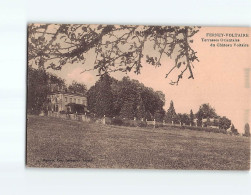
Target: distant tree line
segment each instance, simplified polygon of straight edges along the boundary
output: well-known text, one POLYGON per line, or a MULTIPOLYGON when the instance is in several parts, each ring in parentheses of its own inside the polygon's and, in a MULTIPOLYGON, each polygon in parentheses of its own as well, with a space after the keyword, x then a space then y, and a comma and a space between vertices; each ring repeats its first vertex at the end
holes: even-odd
POLYGON ((196 114, 193 113, 193 110, 190 110, 190 114, 189 115, 185 113, 183 114, 180 113, 176 114, 173 101, 171 101, 168 109, 165 118, 168 123, 172 123, 176 124, 180 123, 183 125, 188 125, 195 126, 194 118, 195 120, 196 118, 197 125, 202 127, 213 126, 218 127, 225 130, 230 129, 231 133, 236 135, 239 134, 237 130, 231 122, 231 120, 224 116, 222 117, 216 114, 216 113, 215 109, 208 104, 202 104, 196 114), (206 122, 202 122, 205 121, 206 119, 206 122))

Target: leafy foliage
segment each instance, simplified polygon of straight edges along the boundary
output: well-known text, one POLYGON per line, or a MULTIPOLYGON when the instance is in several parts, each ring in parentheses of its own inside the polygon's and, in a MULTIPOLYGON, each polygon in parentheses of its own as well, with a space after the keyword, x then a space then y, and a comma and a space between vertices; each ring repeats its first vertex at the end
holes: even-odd
POLYGON ((185 125, 190 125, 190 119, 189 115, 184 113, 184 114, 181 115, 181 123, 185 125))
POLYGON ((48 76, 45 72, 44 70, 40 69, 37 70, 30 67, 28 67, 28 94, 27 99, 28 97, 27 104, 27 110, 29 114, 40 114, 40 113, 44 108, 45 110, 45 104, 49 90, 48 85, 47 87, 48 76))
POLYGON ((92 97, 94 99, 89 102, 89 107, 91 111, 95 111, 94 112, 97 116, 102 117, 105 115, 108 116, 112 116, 113 110, 113 95, 111 89, 111 79, 109 75, 107 74, 105 74, 101 76, 99 80, 88 94, 89 95, 88 99, 89 101, 92 97))
POLYGON ((103 75, 96 84, 90 88, 90 89, 87 93, 88 104, 89 110, 98 116, 102 116, 104 114, 107 116, 118 116, 122 118, 130 119, 134 119, 135 116, 138 119, 146 118, 149 120, 153 120, 155 117, 157 121, 162 121, 165 114, 163 107, 164 104, 162 95, 162 100, 159 96, 159 91, 158 93, 154 91, 150 88, 145 87, 144 85, 135 80, 130 80, 129 77, 125 77, 120 81, 110 77, 109 75, 105 74, 105 79, 103 75), (106 107, 106 112, 102 111, 104 107, 106 107))
POLYGON ((231 124, 231 120, 230 120, 224 116, 220 118, 219 123, 219 128, 222 129, 226 130, 230 128, 231 124))
POLYGON ((30 66, 28 66, 28 92, 27 99, 28 97, 27 106, 27 112, 30 114, 40 114, 42 110, 43 111, 46 111, 48 104, 47 97, 48 93, 52 90, 57 90, 65 86, 64 80, 52 74, 47 73, 44 69, 40 68, 39 69, 35 69, 30 66))
POLYGON ((51 68, 55 70, 59 70, 67 64, 71 63, 80 62, 84 64, 89 51, 94 50, 96 54, 95 63, 92 70, 98 70, 99 75, 109 72, 121 71, 124 72, 129 72, 133 70, 138 75, 142 67, 142 60, 145 58, 146 62, 156 67, 161 66, 161 60, 164 56, 175 59, 175 63, 166 75, 167 78, 171 72, 176 69, 181 69, 176 81, 171 81, 170 85, 177 84, 185 72, 189 72, 188 78, 194 78, 192 69, 194 60, 198 60, 195 52, 189 44, 193 42, 192 37, 199 31, 199 27, 159 26, 144 26, 122 25, 96 25, 42 24, 30 24, 28 27, 28 57, 29 63, 35 63, 40 67, 51 68), (146 53, 145 44, 151 45, 152 53, 146 53))
POLYGON ((172 123, 172 121, 174 121, 176 117, 176 114, 173 101, 171 100, 169 108, 167 111, 166 116, 166 120, 168 123, 172 123))
POLYGON ((217 116, 217 115, 214 108, 213 108, 208 104, 202 104, 199 109, 199 110, 196 114, 197 119, 200 121, 203 119, 212 118, 218 117, 217 116))
POLYGON ((77 81, 73 81, 71 85, 69 85, 68 90, 71 92, 75 93, 79 93, 85 95, 87 91, 87 88, 85 84, 76 82, 77 81))

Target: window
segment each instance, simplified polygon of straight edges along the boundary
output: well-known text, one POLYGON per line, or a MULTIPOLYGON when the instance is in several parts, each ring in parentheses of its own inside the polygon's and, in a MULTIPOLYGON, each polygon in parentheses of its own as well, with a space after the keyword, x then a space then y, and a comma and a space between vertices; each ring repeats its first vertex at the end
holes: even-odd
POLYGON ((70 103, 72 103, 72 98, 70 98, 70 103))
POLYGON ((76 103, 76 98, 74 98, 74 102, 72 103, 76 103))
POLYGON ((85 104, 85 102, 83 98, 82 103, 84 106, 85 104))
POLYGON ((80 104, 80 99, 78 99, 78 104, 80 104))
POLYGON ((65 102, 67 102, 67 97, 65 97, 65 102))

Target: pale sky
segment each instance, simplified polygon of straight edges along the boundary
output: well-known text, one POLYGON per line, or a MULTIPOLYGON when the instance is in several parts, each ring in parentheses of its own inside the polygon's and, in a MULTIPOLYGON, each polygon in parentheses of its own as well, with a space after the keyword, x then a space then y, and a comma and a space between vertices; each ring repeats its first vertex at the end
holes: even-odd
MULTIPOLYGON (((249 47, 210 47, 210 43, 201 41, 201 38, 208 38, 205 33, 248 33, 251 37, 250 28, 204 27, 193 37, 194 42, 191 47, 198 52, 197 55, 200 61, 194 63, 194 80, 188 79, 186 74, 180 82, 178 86, 169 85, 170 79, 166 79, 165 75, 174 64, 174 61, 169 59, 163 59, 161 67, 156 68, 146 63, 142 62, 143 67, 139 76, 133 73, 127 74, 130 78, 138 80, 148 87, 152 87, 153 89, 162 91, 166 97, 165 111, 169 106, 170 101, 173 99, 176 113, 189 113, 191 108, 195 114, 202 103, 208 103, 216 109, 216 113, 221 116, 225 116, 229 118, 240 133, 244 131, 244 126, 247 121, 250 123, 250 118, 247 111, 250 110, 250 96, 251 98, 250 88, 245 88, 245 70, 251 66, 250 59, 250 49, 251 43, 250 38, 240 38, 240 42, 249 44, 249 47)), ((80 74, 83 70, 87 69, 93 65, 93 59, 87 59, 85 65, 77 63, 75 64, 68 64, 60 71, 51 71, 66 80, 67 85, 74 80, 86 84, 88 88, 94 84, 98 79, 95 72, 91 71, 80 74)), ((123 73, 112 74, 115 78, 119 79, 127 75, 123 73)), ((92 56, 92 50, 89 55, 92 56)))

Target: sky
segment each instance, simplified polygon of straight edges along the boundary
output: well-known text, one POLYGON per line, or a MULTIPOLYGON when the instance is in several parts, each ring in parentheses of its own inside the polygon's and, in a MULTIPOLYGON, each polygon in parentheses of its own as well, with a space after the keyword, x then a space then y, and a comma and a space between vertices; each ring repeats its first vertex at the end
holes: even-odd
MULTIPOLYGON (((152 87, 153 89, 162 91, 165 95, 166 100, 165 105, 165 110, 167 110, 171 100, 173 100, 176 113, 189 113, 191 108, 195 114, 202 103, 209 103, 216 111, 217 115, 229 117, 239 132, 243 133, 245 122, 250 122, 250 117, 249 113, 250 107, 250 96, 251 98, 250 88, 245 87, 245 74, 247 70, 251 68, 250 57, 251 52, 250 48, 251 44, 250 38, 243 37, 239 38, 241 43, 249 44, 249 47, 211 47, 209 42, 203 42, 202 39, 215 38, 206 36, 207 33, 225 33, 223 34, 248 33, 251 37, 250 28, 226 27, 202 27, 198 33, 193 38, 192 47, 196 52, 200 62, 194 62, 194 79, 186 79, 190 75, 186 75, 180 81, 178 86, 169 84, 171 78, 165 78, 166 74, 174 64, 174 60, 165 58, 161 61, 163 66, 156 68, 142 61, 143 67, 139 75, 132 73, 127 74, 123 73, 115 73, 110 76, 120 79, 124 76, 129 76, 130 78, 138 80, 148 87, 152 87)), ((86 84, 88 88, 95 84, 98 79, 96 71, 80 72, 93 66, 93 51, 90 51, 86 61, 84 65, 80 63, 70 64, 66 64, 61 71, 51 71, 66 80, 66 84, 70 84, 73 80, 86 84)), ((178 74, 173 74, 174 78, 178 74)), ((227 44, 230 42, 224 42, 227 44)))

